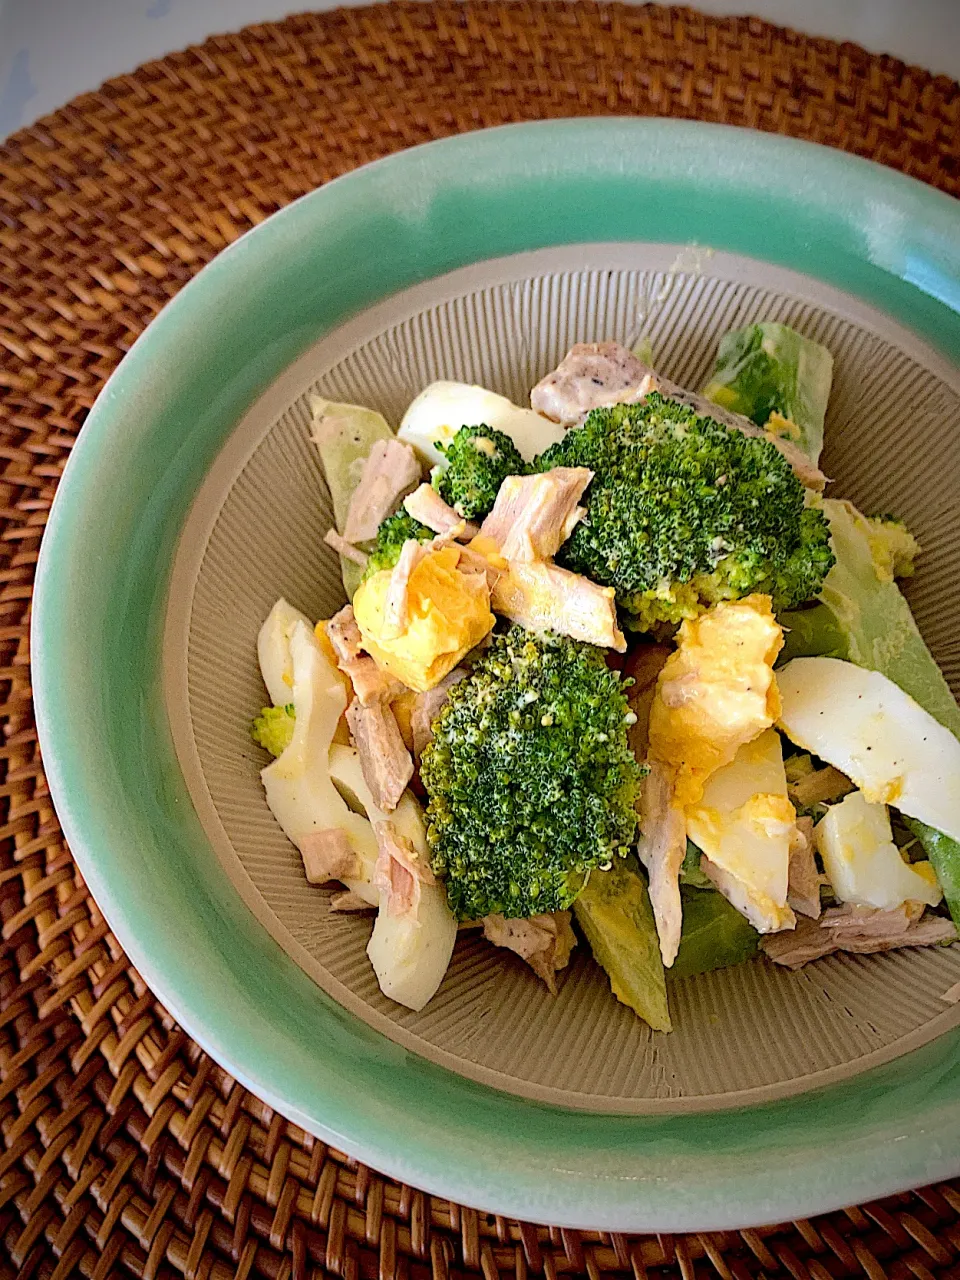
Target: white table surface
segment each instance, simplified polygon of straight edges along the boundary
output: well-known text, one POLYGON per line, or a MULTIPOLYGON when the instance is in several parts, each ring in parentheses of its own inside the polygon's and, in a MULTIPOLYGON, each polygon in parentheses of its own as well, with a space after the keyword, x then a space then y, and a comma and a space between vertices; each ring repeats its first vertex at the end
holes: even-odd
MULTIPOLYGON (((201 41, 212 33, 237 29, 253 22, 277 19, 292 11, 332 9, 334 4, 292 0, 0 0, 0 138, 64 104, 77 94, 92 89, 109 77, 134 69, 138 64, 201 41)), ((891 53, 905 61, 960 80, 960 0, 732 0, 695 0, 696 7, 715 14, 753 13, 765 19, 815 35, 857 42, 872 51, 891 53)))

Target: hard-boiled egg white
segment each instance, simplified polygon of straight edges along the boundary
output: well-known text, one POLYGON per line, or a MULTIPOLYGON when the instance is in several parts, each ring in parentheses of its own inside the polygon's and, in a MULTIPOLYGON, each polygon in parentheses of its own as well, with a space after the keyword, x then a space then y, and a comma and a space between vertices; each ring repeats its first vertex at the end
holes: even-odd
POLYGON ((298 621, 310 625, 305 615, 281 598, 276 602, 259 631, 257 645, 258 659, 263 680, 273 705, 284 706, 292 701, 293 683, 293 670, 290 649, 290 642, 293 631, 298 621))
MULTIPOLYGON (((335 828, 343 830, 364 864, 374 864, 378 853, 375 835, 369 821, 349 808, 331 779, 329 764, 331 744, 346 703, 346 694, 340 674, 329 660, 307 620, 298 620, 292 628, 289 644, 292 673, 292 697, 296 720, 292 741, 283 753, 260 773, 269 806, 287 837, 304 853, 304 837, 313 832, 335 828)), ((308 880, 312 872, 306 856, 305 863, 308 880)))
POLYGON ((436 441, 448 446, 462 426, 486 425, 501 431, 511 438, 525 461, 530 462, 541 452, 564 437, 564 429, 533 411, 516 405, 503 396, 478 386, 452 381, 439 381, 431 384, 415 398, 406 412, 398 431, 398 438, 411 445, 428 465, 445 467, 445 457, 436 447, 436 441))
POLYGON ((800 658, 789 663, 777 674, 782 706, 779 724, 792 741, 844 772, 872 803, 889 804, 960 841, 960 742, 886 676, 840 660, 828 658, 800 658))
POLYGON ((376 974, 381 989, 388 998, 416 1011, 422 1009, 435 993, 449 966, 457 934, 457 923, 449 908, 443 883, 421 884, 419 902, 415 914, 393 915, 382 901, 367 948, 367 954, 376 974))
POLYGON ((907 864, 893 840, 888 810, 884 804, 869 802, 861 791, 854 791, 831 808, 815 829, 815 838, 829 882, 836 896, 843 902, 882 909, 893 909, 910 900, 934 905, 941 900, 942 894, 929 863, 907 864))
MULTIPOLYGON (((457 925, 448 905, 443 884, 437 881, 421 883, 416 912, 394 915, 373 885, 374 864, 363 862, 363 881, 346 880, 347 886, 380 910, 366 950, 382 991, 389 998, 414 1010, 421 1010, 435 993, 449 965, 457 933, 457 925)), ((429 866, 429 855, 422 812, 419 804, 410 791, 405 792, 393 813, 388 815, 378 808, 364 780, 358 754, 354 748, 334 746, 330 754, 331 774, 348 795, 362 805, 372 825, 390 820, 399 834, 409 841, 417 858, 429 866)))
MULTIPOLYGON (((403 795, 393 813, 387 813, 377 806, 364 778, 358 751, 353 747, 334 743, 329 752, 330 774, 340 793, 354 812, 361 812, 374 827, 377 823, 391 821, 402 836, 409 840, 420 856, 428 857, 422 810, 414 795, 408 790, 403 795)), ((379 906, 379 894, 373 885, 377 850, 374 844, 374 857, 370 858, 366 849, 361 854, 361 873, 358 879, 346 879, 342 882, 372 906, 379 906)))
POLYGON ((771 932, 794 926, 795 918, 787 903, 790 846, 796 830, 796 814, 788 799, 780 738, 772 728, 748 744, 741 746, 732 762, 716 771, 706 782, 701 800, 686 810, 688 834, 710 861, 705 868, 720 890, 760 932, 771 932))

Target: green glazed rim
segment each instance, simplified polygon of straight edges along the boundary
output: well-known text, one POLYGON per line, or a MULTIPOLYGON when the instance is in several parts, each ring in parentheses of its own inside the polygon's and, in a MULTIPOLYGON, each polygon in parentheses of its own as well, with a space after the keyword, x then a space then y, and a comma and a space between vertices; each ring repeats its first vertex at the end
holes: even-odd
POLYGON ((195 492, 241 415, 273 379, 322 334, 392 293, 472 262, 552 245, 607 241, 696 242, 803 271, 880 307, 960 365, 960 207, 947 196, 872 163, 809 144, 732 128, 667 120, 593 119, 506 126, 422 146, 362 168, 287 207, 236 242, 187 285, 142 335, 100 395, 66 468, 42 547, 35 588, 32 660, 37 720, 47 776, 64 832, 93 896, 136 968, 183 1027, 244 1085, 295 1123, 395 1179, 506 1216, 594 1229, 679 1231, 717 1229, 802 1217, 960 1173, 960 1030, 840 1086, 741 1111, 626 1117, 559 1110, 492 1090, 428 1063, 371 1030, 318 989, 255 920, 218 863, 194 812, 175 755, 162 687, 161 648, 171 562, 195 492))

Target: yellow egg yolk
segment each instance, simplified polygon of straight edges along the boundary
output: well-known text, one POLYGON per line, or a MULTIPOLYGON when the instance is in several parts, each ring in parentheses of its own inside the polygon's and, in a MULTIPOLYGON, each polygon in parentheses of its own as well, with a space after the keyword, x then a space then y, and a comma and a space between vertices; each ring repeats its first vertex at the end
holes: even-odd
POLYGON ((705 781, 714 771, 732 761, 740 746, 753 740, 776 721, 781 707, 772 667, 783 644, 782 629, 773 616, 770 597, 756 594, 738 601, 720 603, 699 617, 685 621, 679 630, 677 650, 668 659, 659 678, 649 720, 649 757, 670 766, 676 773, 675 798, 681 808, 698 802, 705 781))
POLYGON ((364 648, 380 665, 411 689, 422 692, 433 688, 483 639, 496 623, 489 604, 489 590, 482 575, 458 572, 459 548, 445 547, 428 553, 413 569, 407 587, 407 623, 400 635, 392 635, 392 629, 384 624, 392 570, 379 571, 359 587, 352 601, 364 648))

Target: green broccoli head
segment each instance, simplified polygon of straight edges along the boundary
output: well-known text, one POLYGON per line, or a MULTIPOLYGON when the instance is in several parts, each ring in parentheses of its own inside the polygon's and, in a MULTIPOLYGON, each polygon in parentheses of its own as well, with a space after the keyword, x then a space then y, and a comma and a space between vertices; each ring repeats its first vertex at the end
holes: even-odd
POLYGON ((255 742, 277 758, 290 745, 295 727, 295 706, 291 703, 283 706, 271 706, 263 708, 260 715, 254 719, 251 729, 251 736, 255 742))
POLYGON ((502 432, 482 424, 475 426, 463 426, 444 450, 446 465, 434 475, 433 484, 442 498, 465 520, 480 520, 493 508, 500 485, 507 476, 525 474, 528 468, 511 438, 502 432))
POLYGON ((627 742, 627 730, 633 719, 626 697, 627 682, 608 666, 600 648, 552 635, 536 635, 517 627, 495 637, 466 678, 454 686, 433 727, 435 736, 422 758, 421 777, 428 795, 427 822, 433 869, 444 878, 450 906, 459 919, 478 919, 493 912, 516 918, 568 908, 582 889, 588 872, 626 854, 636 834, 635 803, 641 771, 627 742))
POLYGON ((890 515, 867 517, 868 536, 877 573, 881 580, 889 582, 897 578, 911 577, 915 572, 915 562, 921 552, 921 546, 902 520, 890 515))
POLYGON ((375 544, 371 552, 361 580, 364 581, 375 573, 394 567, 398 560, 404 544, 407 540, 429 541, 435 536, 434 532, 410 515, 403 507, 383 521, 378 528, 375 544))
POLYGON ((557 563, 615 589, 628 624, 642 630, 694 616, 716 602, 759 592, 771 595, 777 610, 814 598, 834 561, 827 522, 820 509, 806 505, 804 489, 785 458, 770 441, 729 428, 655 392, 639 404, 593 410, 584 423, 538 458, 535 465, 543 471, 558 466, 588 466, 595 474, 583 502, 588 512, 557 556, 557 563))

